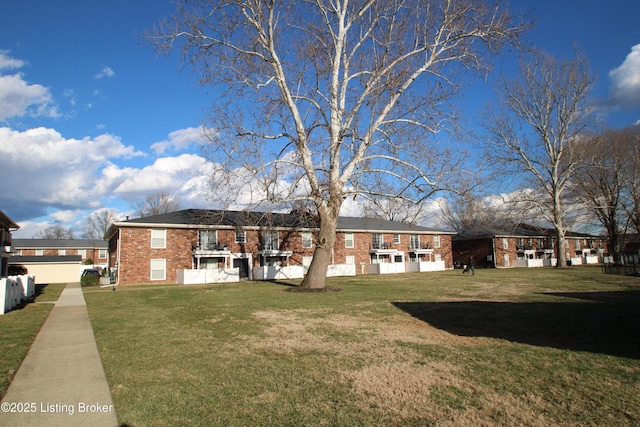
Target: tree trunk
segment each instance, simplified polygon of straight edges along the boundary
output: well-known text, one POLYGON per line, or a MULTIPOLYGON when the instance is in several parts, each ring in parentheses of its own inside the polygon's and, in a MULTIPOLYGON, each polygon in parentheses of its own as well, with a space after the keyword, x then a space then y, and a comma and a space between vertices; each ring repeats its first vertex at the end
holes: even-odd
POLYGON ((325 289, 325 284, 327 271, 331 258, 336 236, 337 223, 339 214, 340 206, 332 206, 334 207, 321 206, 318 210, 320 221, 320 228, 316 240, 316 246, 311 264, 307 273, 301 284, 302 288, 313 289, 325 289))
POLYGON ((557 268, 563 268, 567 267, 567 263, 565 243, 565 238, 563 230, 559 227, 556 227, 557 253, 557 268))

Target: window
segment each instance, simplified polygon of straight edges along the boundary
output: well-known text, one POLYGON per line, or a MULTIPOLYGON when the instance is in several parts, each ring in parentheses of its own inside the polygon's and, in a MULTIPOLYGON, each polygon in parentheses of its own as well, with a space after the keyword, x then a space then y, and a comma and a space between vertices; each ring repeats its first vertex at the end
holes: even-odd
POLYGON ((166 259, 151 259, 151 269, 150 280, 166 280, 166 259))
POLYGON ((393 243, 396 244, 400 244, 400 234, 394 234, 393 237, 393 243))
POLYGON ((345 248, 354 248, 354 234, 352 233, 345 233, 344 237, 345 239, 345 248))
POLYGON ((274 231, 268 231, 263 233, 263 250, 279 250, 279 239, 278 232, 274 231))
POLYGON ((80 255, 82 259, 85 259, 87 256, 86 251, 87 253, 86 249, 79 249, 78 251, 78 255, 80 255))
POLYGON ((66 254, 66 249, 59 249, 58 251, 58 255, 61 256, 65 256, 66 254))
POLYGON ((42 249, 36 249, 35 251, 35 255, 38 256, 43 256, 44 250, 42 249))
POLYGON ((166 246, 166 230, 164 229, 152 229, 151 232, 151 248, 165 248, 166 246))
POLYGON ((507 238, 503 238, 502 241, 503 249, 509 249, 509 243, 507 238))
POLYGON ((383 249, 384 247, 384 241, 383 234, 381 234, 375 233, 377 234, 372 234, 372 248, 375 249, 383 249))
POLYGON ((439 248, 441 247, 440 236, 441 235, 435 235, 433 236, 434 242, 434 248, 439 248))
POLYGON ((508 256, 508 254, 504 254, 504 266, 506 267, 510 266, 509 254, 508 256))
POLYGON ((310 232, 302 232, 302 247, 305 248, 312 248, 312 233, 310 232))
POLYGON ((575 249, 578 250, 580 249, 581 243, 580 245, 580 240, 577 240, 576 238, 575 243, 575 249))
POLYGON ((420 249, 420 236, 418 235, 411 235, 410 238, 410 249, 420 249))
POLYGON ((100 249, 98 253, 98 258, 101 259, 106 259, 107 257, 107 250, 103 249, 100 249))
POLYGON ((241 230, 235 232, 235 242, 238 243, 246 243, 246 232, 241 230))
POLYGON ((355 263, 355 256, 351 255, 349 255, 345 257, 345 264, 352 265, 356 264, 355 263))
POLYGON ((199 230, 198 235, 198 247, 202 250, 213 250, 217 249, 218 245, 217 238, 217 230, 199 230))

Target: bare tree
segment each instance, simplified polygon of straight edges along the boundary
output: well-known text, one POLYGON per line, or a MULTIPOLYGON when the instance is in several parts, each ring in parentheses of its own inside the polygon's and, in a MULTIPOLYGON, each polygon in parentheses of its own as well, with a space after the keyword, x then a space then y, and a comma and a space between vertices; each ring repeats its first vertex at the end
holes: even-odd
POLYGON ((73 239, 75 238, 74 234, 70 228, 66 228, 59 224, 54 224, 44 229, 40 230, 36 233, 36 237, 42 239, 54 239, 58 240, 69 239, 73 239))
POLYGON ((430 137, 452 123, 447 101, 456 90, 460 75, 467 70, 487 72, 489 57, 507 41, 516 41, 523 27, 512 23, 509 13, 494 2, 463 0, 335 0, 282 1, 264 0, 198 0, 179 2, 176 15, 157 29, 152 37, 157 47, 171 51, 178 46, 200 75, 202 84, 212 84, 219 91, 210 126, 211 160, 222 165, 221 170, 246 182, 246 176, 263 185, 258 197, 272 204, 301 200, 312 201, 320 221, 313 261, 301 286, 308 288, 324 288, 327 267, 331 256, 339 212, 345 197, 366 194, 422 200, 441 188, 448 174, 456 171, 449 158, 452 152, 438 146, 430 137), (376 186, 382 174, 385 183, 395 183, 391 194, 376 186))
POLYGON ((635 232, 640 234, 640 126, 636 125, 626 130, 623 144, 626 155, 623 160, 622 173, 623 184, 622 199, 622 204, 626 212, 628 221, 635 230, 635 232))
POLYGON ((579 140, 589 121, 588 99, 594 78, 586 58, 577 52, 575 59, 559 61, 541 51, 536 51, 532 61, 521 61, 519 76, 513 79, 503 79, 500 91, 500 100, 503 110, 499 112, 488 112, 486 125, 492 136, 487 154, 502 168, 501 173, 520 173, 529 178, 537 196, 530 200, 548 222, 554 225, 557 242, 557 267, 565 267, 567 263, 564 245, 565 223, 568 213, 563 198, 572 177, 581 163, 583 154, 579 140))
POLYGON ((176 196, 164 190, 162 190, 149 194, 145 197, 137 200, 134 206, 139 217, 146 217, 159 214, 172 212, 180 209, 180 199, 176 196))
POLYGON ((119 219, 114 210, 113 209, 103 208, 92 213, 88 218, 85 226, 84 233, 84 238, 99 240, 103 239, 110 226, 119 219))
POLYGON ((503 198, 494 198, 491 200, 476 193, 472 192, 466 192, 461 194, 454 194, 440 202, 440 207, 444 223, 458 233, 470 232, 484 230, 507 230, 527 220, 522 216, 524 210, 518 204, 503 198))

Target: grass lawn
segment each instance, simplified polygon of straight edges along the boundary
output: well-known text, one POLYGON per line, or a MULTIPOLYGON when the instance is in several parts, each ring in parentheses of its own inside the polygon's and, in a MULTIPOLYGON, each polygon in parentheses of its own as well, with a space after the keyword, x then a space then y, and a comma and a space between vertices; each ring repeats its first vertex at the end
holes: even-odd
POLYGON ((120 422, 135 426, 250 426, 504 425, 640 425, 640 279, 603 275, 599 268, 577 267, 564 270, 540 269, 477 270, 475 276, 463 275, 459 270, 437 273, 365 276, 329 279, 328 284, 342 291, 311 294, 285 292, 286 284, 258 282, 192 287, 164 286, 125 287, 115 290, 83 290, 120 422))
POLYGON ((4 396, 8 387, 50 311, 64 288, 67 284, 53 284, 49 285, 36 285, 36 294, 35 303, 30 303, 0 316, 0 396, 4 396))

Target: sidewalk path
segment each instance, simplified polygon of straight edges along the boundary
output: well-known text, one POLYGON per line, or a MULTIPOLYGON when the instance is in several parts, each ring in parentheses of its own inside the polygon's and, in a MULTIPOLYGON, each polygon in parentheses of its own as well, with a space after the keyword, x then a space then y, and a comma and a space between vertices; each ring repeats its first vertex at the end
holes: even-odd
POLYGON ((0 426, 117 426, 117 418, 90 322, 84 297, 79 283, 71 283, 66 286, 42 327, 8 389, 7 393, 2 401, 2 410, 0 414, 0 426))

